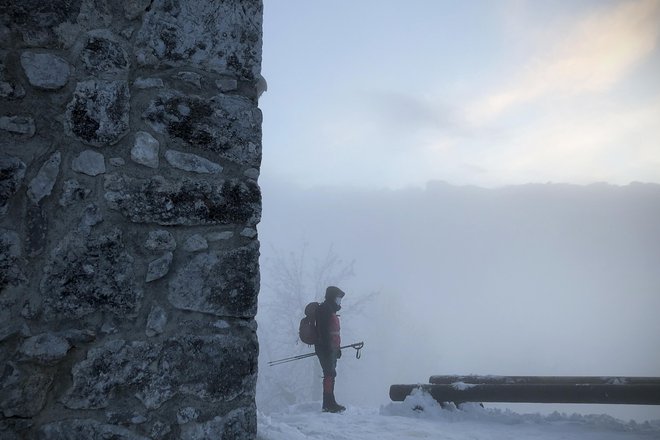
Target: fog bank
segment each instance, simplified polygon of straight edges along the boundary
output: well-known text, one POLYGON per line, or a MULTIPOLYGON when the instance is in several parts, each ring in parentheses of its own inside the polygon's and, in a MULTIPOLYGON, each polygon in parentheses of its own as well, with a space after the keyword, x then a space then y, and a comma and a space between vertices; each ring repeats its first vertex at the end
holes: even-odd
MULTIPOLYGON (((660 376, 660 322, 657 318, 660 300, 660 184, 633 184, 621 187, 602 184, 583 186, 554 184, 513 186, 497 189, 457 187, 433 181, 424 189, 365 191, 326 189, 306 190, 275 184, 264 184, 264 211, 259 233, 262 244, 262 286, 258 319, 263 363, 267 356, 286 356, 307 351, 295 342, 295 332, 281 340, 291 342, 290 352, 286 343, 270 344, 274 333, 289 332, 302 316, 302 309, 273 314, 271 304, 278 301, 273 292, 272 262, 291 252, 298 255, 306 242, 305 261, 320 261, 330 248, 347 262, 354 261, 354 275, 339 285, 348 292, 342 312, 343 342, 366 341, 362 359, 346 358, 340 360, 336 394, 353 403, 386 403, 389 384, 426 382, 431 374, 577 375, 599 375, 660 376), (351 310, 352 303, 373 292, 379 292, 357 312, 351 310)), ((261 365, 260 380, 312 368, 313 359, 306 364, 279 370, 261 365)), ((660 411, 648 408, 634 411, 659 417, 660 411)), ((311 291, 305 301, 319 295, 311 291)))

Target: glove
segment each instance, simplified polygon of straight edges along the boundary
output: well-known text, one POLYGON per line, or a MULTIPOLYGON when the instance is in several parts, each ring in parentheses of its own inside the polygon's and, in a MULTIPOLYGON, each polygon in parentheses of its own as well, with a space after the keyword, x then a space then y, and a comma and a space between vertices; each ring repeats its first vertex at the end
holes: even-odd
POLYGON ((340 359, 342 355, 342 353, 340 349, 337 349, 336 355, 337 359, 340 359))

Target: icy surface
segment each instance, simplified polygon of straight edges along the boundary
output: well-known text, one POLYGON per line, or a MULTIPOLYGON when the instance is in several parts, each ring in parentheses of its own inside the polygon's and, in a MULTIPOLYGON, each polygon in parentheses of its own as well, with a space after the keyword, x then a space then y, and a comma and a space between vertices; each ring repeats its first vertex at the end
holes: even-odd
POLYGON ((444 409, 427 394, 419 393, 409 396, 404 402, 387 404, 378 409, 347 406, 347 411, 341 414, 320 413, 320 402, 292 406, 279 413, 258 415, 258 440, 349 439, 373 440, 408 439, 464 440, 473 439, 488 440, 525 439, 548 440, 553 439, 576 440, 660 439, 660 421, 643 423, 625 422, 606 415, 571 415, 555 413, 549 415, 523 414, 495 409, 486 409, 474 404, 467 404, 458 409, 452 405, 444 409))

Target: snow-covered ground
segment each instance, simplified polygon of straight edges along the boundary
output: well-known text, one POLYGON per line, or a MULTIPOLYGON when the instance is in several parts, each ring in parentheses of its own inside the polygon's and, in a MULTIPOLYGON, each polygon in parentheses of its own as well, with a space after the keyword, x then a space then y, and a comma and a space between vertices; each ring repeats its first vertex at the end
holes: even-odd
POLYGON ((455 440, 510 440, 515 439, 556 440, 609 440, 660 439, 660 421, 638 423, 633 421, 625 422, 607 415, 571 415, 555 413, 549 415, 531 414, 520 414, 507 410, 484 408, 474 404, 464 405, 459 409, 452 407, 443 409, 429 396, 420 392, 409 396, 404 402, 391 403, 374 409, 349 406, 343 414, 321 413, 319 402, 292 406, 281 412, 258 416, 258 440, 349 439, 366 440, 422 439, 455 440))

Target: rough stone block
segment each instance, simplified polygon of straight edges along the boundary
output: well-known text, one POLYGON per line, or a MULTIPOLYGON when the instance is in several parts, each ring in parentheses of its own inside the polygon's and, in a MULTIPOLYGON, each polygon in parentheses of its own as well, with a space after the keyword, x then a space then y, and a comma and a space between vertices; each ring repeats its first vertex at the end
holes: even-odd
POLYGON ((76 232, 67 235, 53 250, 44 271, 44 276, 41 282, 40 289, 44 304, 44 320, 78 318, 96 312, 109 312, 128 320, 136 313, 142 298, 142 291, 137 286, 134 278, 133 257, 125 250, 120 231, 115 229, 101 235, 87 235, 76 232))
POLYGON ((208 234, 207 233, 207 237, 208 241, 213 242, 222 241, 231 239, 234 235, 234 232, 230 231, 225 231, 221 232, 212 232, 208 234))
POLYGON ((65 118, 65 129, 68 134, 89 145, 100 147, 116 144, 127 132, 129 125, 130 96, 127 82, 123 80, 112 81, 96 80, 87 80, 77 84, 72 100, 67 106, 65 118))
POLYGON ((109 174, 105 181, 105 197, 110 208, 119 211, 132 222, 171 225, 247 224, 254 225, 259 221, 261 213, 261 199, 259 187, 251 181, 228 180, 213 182, 194 180, 186 178, 170 181, 159 176, 149 179, 137 179, 117 174, 109 174))
POLYGON ((59 173, 61 158, 60 152, 59 151, 52 154, 48 160, 46 160, 40 169, 36 177, 31 180, 28 187, 27 195, 36 205, 45 197, 50 195, 59 173))
POLYGON ((25 358, 43 365, 53 365, 65 358, 71 346, 66 338, 50 333, 46 333, 31 337, 24 341, 20 347, 19 351, 25 358))
POLYGON ((159 164, 159 141, 157 140, 147 132, 140 131, 135 134, 135 143, 131 150, 131 158, 134 162, 152 168, 158 168, 159 164))
POLYGON ((108 407, 114 399, 127 393, 136 396, 147 409, 156 409, 176 396, 190 396, 204 402, 216 404, 233 402, 237 399, 253 399, 257 368, 257 348, 256 335, 253 330, 238 327, 220 330, 208 325, 203 328, 195 328, 196 322, 182 322, 177 336, 161 342, 154 342, 114 340, 89 350, 86 358, 75 365, 72 371, 73 385, 63 399, 65 406, 74 409, 99 409, 108 407))
POLYGON ((212 251, 198 254, 186 265, 177 271, 174 277, 169 283, 168 298, 171 304, 180 309, 189 310, 221 316, 246 317, 254 317, 256 313, 257 295, 259 288, 258 261, 258 248, 257 243, 226 252, 212 251))
POLYGON ((263 5, 259 1, 249 2, 234 0, 220 2, 209 0, 200 0, 193 2, 174 0, 155 0, 150 9, 144 16, 142 26, 137 34, 137 60, 144 66, 191 66, 206 70, 233 75, 241 79, 252 80, 259 74, 261 58, 261 32, 263 5))
POLYGON ((95 176, 106 172, 105 159, 102 154, 92 150, 85 150, 72 161, 72 170, 91 176, 95 176))
MULTIPOLYGON (((63 403, 69 408, 76 409, 95 409, 106 408, 111 400, 122 387, 134 387, 147 381, 153 381, 156 372, 150 371, 149 365, 157 359, 161 351, 161 347, 155 344, 139 341, 129 343, 120 339, 107 342, 100 346, 90 349, 86 359, 76 364, 72 369, 73 381, 73 387, 63 399, 63 403)), ((158 401, 161 403, 173 396, 174 392, 166 392, 167 398, 158 401)))
POLYGON ((64 59, 53 54, 27 51, 22 53, 20 60, 22 66, 31 85, 38 88, 46 90, 56 90, 65 86, 69 79, 71 72, 69 65, 64 59))
POLYGON ((186 153, 174 150, 167 150, 165 153, 165 157, 167 161, 172 167, 186 171, 202 174, 213 174, 220 173, 223 169, 220 165, 202 157, 194 154, 186 153))
POLYGON ((166 252, 164 255, 157 259, 150 262, 147 272, 145 281, 148 283, 159 279, 165 276, 169 271, 173 256, 172 252, 166 252))
POLYGON ((156 131, 181 140, 191 146, 201 150, 215 153, 224 158, 243 165, 259 167, 261 159, 261 129, 262 117, 261 112, 253 102, 240 96, 219 95, 209 99, 170 91, 161 93, 150 105, 143 115, 156 131))

